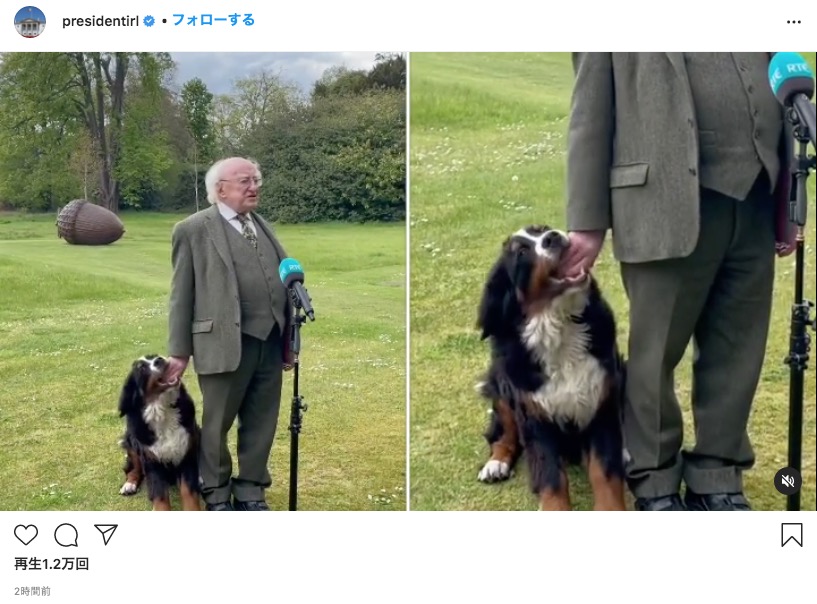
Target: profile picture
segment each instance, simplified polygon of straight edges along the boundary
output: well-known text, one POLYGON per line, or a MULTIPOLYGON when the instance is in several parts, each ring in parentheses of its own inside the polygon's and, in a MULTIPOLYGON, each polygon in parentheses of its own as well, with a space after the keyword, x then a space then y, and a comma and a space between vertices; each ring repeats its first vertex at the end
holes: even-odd
POLYGON ((27 38, 34 38, 43 33, 46 23, 45 15, 39 8, 32 6, 26 6, 18 11, 14 20, 15 28, 20 35, 27 38))

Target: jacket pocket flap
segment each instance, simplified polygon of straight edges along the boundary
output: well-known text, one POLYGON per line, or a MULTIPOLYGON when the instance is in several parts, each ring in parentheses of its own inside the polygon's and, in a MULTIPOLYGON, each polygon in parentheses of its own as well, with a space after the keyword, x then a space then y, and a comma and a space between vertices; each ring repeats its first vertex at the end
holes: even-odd
POLYGON ((645 163, 615 166, 611 169, 610 176, 610 188, 616 188, 643 186, 647 183, 649 164, 645 163))
POLYGON ((213 320, 199 320, 192 323, 192 334, 203 333, 208 333, 212 331, 213 324, 213 320))

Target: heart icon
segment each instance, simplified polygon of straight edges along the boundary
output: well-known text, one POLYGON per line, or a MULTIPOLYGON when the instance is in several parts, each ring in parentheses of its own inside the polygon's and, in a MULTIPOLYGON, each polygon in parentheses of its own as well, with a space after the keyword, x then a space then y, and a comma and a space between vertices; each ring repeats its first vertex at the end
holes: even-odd
POLYGON ((32 542, 38 535, 38 530, 36 526, 32 525, 17 525, 14 530, 14 534, 17 539, 26 546, 32 542))

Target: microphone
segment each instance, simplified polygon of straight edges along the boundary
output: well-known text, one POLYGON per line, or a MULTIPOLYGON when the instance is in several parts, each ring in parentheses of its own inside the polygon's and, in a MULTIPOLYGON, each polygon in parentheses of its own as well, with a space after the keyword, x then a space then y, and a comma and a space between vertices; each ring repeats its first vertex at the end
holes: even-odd
POLYGON ((310 298, 303 286, 304 278, 304 272, 299 262, 292 258, 286 258, 279 264, 279 276, 283 284, 294 294, 293 301, 298 307, 302 308, 308 317, 313 321, 315 320, 310 298))
POLYGON ((810 102, 815 92, 814 76, 808 64, 798 53, 788 52, 781 52, 775 54, 770 63, 768 74, 771 88, 779 102, 786 108, 793 108, 802 124, 806 127, 811 144, 817 146, 815 139, 817 132, 815 105, 810 102))

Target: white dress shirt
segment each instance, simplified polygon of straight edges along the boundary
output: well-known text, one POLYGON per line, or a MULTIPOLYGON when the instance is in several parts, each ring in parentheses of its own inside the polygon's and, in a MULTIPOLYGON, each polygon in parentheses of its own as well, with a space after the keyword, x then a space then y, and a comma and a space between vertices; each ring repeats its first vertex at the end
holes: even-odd
MULTIPOLYGON (((238 213, 222 202, 217 202, 218 207, 221 215, 238 233, 243 235, 243 230, 241 222, 237 219, 238 213)), ((255 236, 258 236, 257 228, 251 216, 247 213, 248 223, 255 236)))

